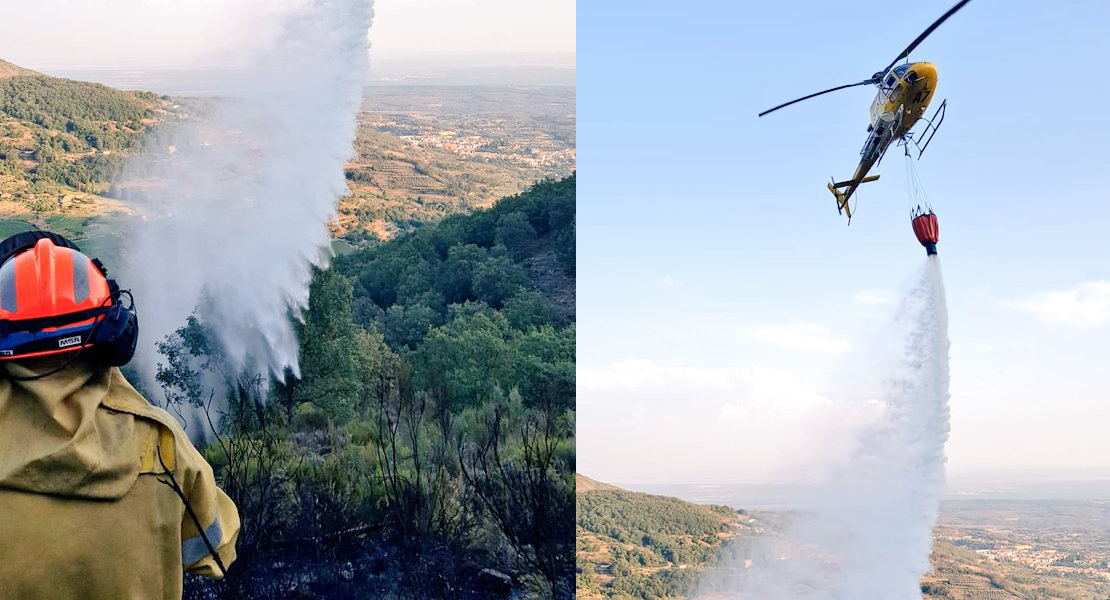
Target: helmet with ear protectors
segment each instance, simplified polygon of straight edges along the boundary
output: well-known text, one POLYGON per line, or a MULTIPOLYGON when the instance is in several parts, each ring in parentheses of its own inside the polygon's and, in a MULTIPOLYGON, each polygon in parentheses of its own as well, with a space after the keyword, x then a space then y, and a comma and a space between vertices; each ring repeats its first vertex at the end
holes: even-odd
POLYGON ((129 292, 120 289, 99 260, 89 258, 74 244, 58 234, 40 231, 32 231, 14 235, 0 243, 0 360, 6 360, 73 352, 83 353, 112 366, 123 366, 133 357, 138 336, 137 315, 129 292))

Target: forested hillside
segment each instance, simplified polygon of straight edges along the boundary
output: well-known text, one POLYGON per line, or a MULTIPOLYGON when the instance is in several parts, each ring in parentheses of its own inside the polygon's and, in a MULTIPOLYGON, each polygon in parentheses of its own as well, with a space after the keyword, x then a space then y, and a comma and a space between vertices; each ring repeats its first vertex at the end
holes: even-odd
POLYGON ((355 313, 359 323, 379 329, 391 347, 414 349, 432 329, 461 318, 473 320, 483 315, 504 331, 526 332, 533 328, 547 332, 564 330, 574 322, 574 273, 575 265, 574 200, 575 176, 563 180, 538 184, 524 194, 506 198, 492 208, 469 215, 449 217, 434 227, 418 231, 389 243, 337 258, 334 268, 352 278, 356 286, 355 313))
POLYGON ((144 131, 172 113, 174 105, 150 92, 124 92, 98 84, 51 77, 4 63, 0 72, 0 215, 36 222, 41 215, 62 213, 85 216, 103 213, 118 206, 102 197, 126 154, 139 149, 144 131))
POLYGON ((171 404, 185 419, 199 411, 216 429, 205 451, 223 487, 240 507, 244 523, 239 545, 240 558, 224 583, 190 580, 187 597, 274 598, 408 598, 573 597, 574 425, 574 221, 575 177, 543 182, 484 211, 443 222, 337 259, 332 267, 315 274, 307 314, 299 326, 301 379, 287 378, 270 386, 231 377, 221 368, 222 354, 197 318, 163 342, 159 380, 171 404), (206 381, 229 380, 231 392, 224 407, 206 381))
MULTIPOLYGON (((354 151, 345 169, 349 192, 337 202, 337 217, 329 226, 342 247, 363 247, 436 222, 450 215, 471 213, 544 177, 561 177, 573 169, 573 91, 505 88, 427 88, 419 86, 403 93, 378 91, 365 97, 364 113, 360 113, 354 151), (444 115, 429 108, 446 106, 444 115)), ((47 76, 0 60, 0 217, 64 233, 74 239, 112 235, 118 230, 118 213, 128 212, 120 187, 110 185, 129 154, 141 149, 171 161, 175 149, 149 135, 151 129, 180 121, 194 123, 213 107, 212 98, 172 98, 151 93, 122 91, 98 84, 47 76)))
POLYGON ((723 543, 759 530, 756 521, 748 515, 725 506, 700 506, 674 498, 627 491, 579 476, 576 513, 577 533, 576 545, 578 597, 586 599, 613 598, 641 598, 646 599, 685 598, 693 589, 698 576, 705 568, 715 565, 723 543))

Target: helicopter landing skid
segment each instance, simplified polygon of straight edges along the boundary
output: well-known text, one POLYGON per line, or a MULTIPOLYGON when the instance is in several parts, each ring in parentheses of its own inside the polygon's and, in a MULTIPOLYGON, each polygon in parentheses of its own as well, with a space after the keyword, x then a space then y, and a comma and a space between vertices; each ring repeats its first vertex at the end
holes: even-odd
POLYGON ((917 149, 917 159, 919 160, 938 130, 943 121, 945 115, 947 100, 945 99, 933 114, 932 117, 927 119, 923 117, 920 119, 927 123, 925 128, 918 134, 908 134, 899 140, 898 144, 905 147, 906 154, 909 155, 909 143, 912 142, 917 149), (919 142, 923 138, 923 143, 919 142))

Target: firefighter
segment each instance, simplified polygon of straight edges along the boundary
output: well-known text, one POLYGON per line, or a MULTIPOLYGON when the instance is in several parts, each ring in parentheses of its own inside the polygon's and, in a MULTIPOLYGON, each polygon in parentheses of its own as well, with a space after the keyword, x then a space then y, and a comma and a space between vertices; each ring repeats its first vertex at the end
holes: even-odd
POLYGON ((130 293, 118 287, 98 260, 91 259, 60 235, 34 230, 0 242, 0 598, 89 599, 181 599, 184 571, 219 578, 233 562, 240 523, 236 506, 216 484, 213 471, 172 416, 151 404, 128 382, 119 369, 133 356, 139 327, 130 293))

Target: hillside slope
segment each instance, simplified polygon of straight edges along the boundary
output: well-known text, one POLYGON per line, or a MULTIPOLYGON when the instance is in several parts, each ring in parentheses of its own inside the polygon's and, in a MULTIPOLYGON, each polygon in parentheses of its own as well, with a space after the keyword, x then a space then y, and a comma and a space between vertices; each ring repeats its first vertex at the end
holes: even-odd
POLYGON ((0 78, 5 78, 10 77, 21 76, 42 75, 35 71, 21 67, 10 62, 0 59, 0 78))
POLYGON ((392 347, 414 347, 431 328, 450 322, 456 316, 468 314, 479 305, 500 312, 511 328, 523 331, 531 327, 562 328, 573 324, 575 307, 575 179, 574 175, 560 180, 540 182, 523 193, 500 200, 494 207, 468 215, 454 215, 433 226, 336 259, 335 268, 355 280, 355 317, 364 325, 376 324, 392 347))
POLYGON ((576 522, 577 538, 576 545, 578 597, 586 599, 615 598, 684 598, 692 589, 700 572, 715 564, 723 544, 730 540, 756 533, 761 528, 751 516, 724 506, 701 506, 673 498, 628 491, 578 475, 576 522))
POLYGON ((126 154, 139 149, 142 135, 148 128, 169 117, 174 109, 172 104, 150 92, 123 92, 103 85, 47 76, 0 60, 0 216, 23 220, 41 227, 49 215, 70 217, 70 222, 52 223, 52 227, 73 235, 80 233, 80 221, 90 216, 125 210, 122 204, 104 197, 110 180, 126 154))
MULTIPOLYGON (((266 391, 233 393, 220 427, 227 443, 209 445, 205 451, 220 479, 251 481, 229 492, 244 515, 269 515, 277 539, 308 542, 277 546, 257 530, 240 536, 238 570, 222 583, 191 579, 186 597, 411 598, 538 598, 569 600, 574 596, 574 484, 575 328, 572 314, 559 311, 557 296, 574 289, 573 262, 566 262, 565 249, 574 244, 574 178, 544 182, 487 210, 456 217, 336 259, 333 267, 315 272, 306 313, 297 325, 300 377, 277 381, 266 391), (274 439, 268 470, 236 471, 255 460, 258 439, 274 439), (305 588, 267 592, 276 581, 309 581, 305 588), (234 410, 251 393, 268 394, 249 410, 234 410), (554 274, 535 265, 556 264, 554 274), (252 492, 271 485, 272 495, 252 492), (365 590, 355 597, 343 590, 365 590)), ((204 324, 194 317, 161 347, 164 360, 158 375, 167 399, 196 404, 210 397, 204 383, 237 374, 221 367, 221 353, 204 324)))
MULTIPOLYGON (((466 214, 492 205, 497 199, 520 192, 544 177, 563 177, 573 170, 573 92, 482 88, 417 88, 381 101, 382 91, 366 96, 352 156, 345 170, 349 192, 338 200, 336 220, 331 223, 332 235, 345 240, 340 246, 366 246, 436 222, 449 215, 466 214), (487 96, 501 98, 507 94, 518 100, 514 105, 491 110, 487 96)), ((103 85, 52 77, 0 60, 0 216, 46 227, 45 217, 55 217, 49 227, 80 239, 90 218, 128 210, 110 183, 125 157, 150 140, 145 134, 158 124, 201 116, 210 99, 160 97, 150 92, 121 91, 103 85)), ((173 147, 155 147, 159 155, 173 154, 173 147)))
POLYGON ((620 491, 620 488, 612 485, 600 482, 580 474, 576 473, 575 478, 576 484, 575 488, 577 494, 593 491, 620 491))
MULTIPOLYGON (((708 535, 715 532, 720 541, 732 537, 736 549, 764 530, 774 532, 788 521, 790 513, 737 511, 734 520, 729 519, 730 508, 694 505, 677 499, 627 491, 578 475, 577 479, 577 574, 579 597, 596 600, 604 598, 685 598, 693 590, 698 573, 717 564, 721 546, 708 535)), ((930 571, 920 581, 923 600, 1085 600, 1110 597, 1110 583, 1077 572, 1049 573, 1043 564, 1036 566, 996 560, 976 551, 977 546, 950 542, 951 528, 939 527, 934 543, 930 571)), ((735 588, 730 577, 743 571, 733 571, 700 590, 708 598, 734 598, 735 588)))

